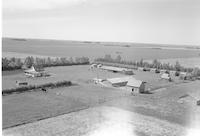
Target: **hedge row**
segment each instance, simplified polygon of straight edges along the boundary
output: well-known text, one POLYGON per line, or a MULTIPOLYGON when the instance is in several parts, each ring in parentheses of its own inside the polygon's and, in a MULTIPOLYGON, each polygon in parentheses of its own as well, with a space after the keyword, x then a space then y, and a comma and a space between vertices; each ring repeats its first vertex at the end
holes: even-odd
POLYGON ((31 85, 19 87, 15 88, 7 89, 2 90, 2 95, 14 93, 12 92, 23 92, 36 89, 45 88, 55 88, 65 86, 70 86, 72 85, 71 81, 60 81, 53 83, 49 83, 38 85, 31 85))

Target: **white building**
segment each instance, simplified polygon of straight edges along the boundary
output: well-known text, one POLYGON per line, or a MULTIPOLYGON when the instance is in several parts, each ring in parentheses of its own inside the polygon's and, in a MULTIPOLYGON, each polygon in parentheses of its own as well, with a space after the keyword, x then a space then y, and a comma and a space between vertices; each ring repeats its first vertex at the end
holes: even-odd
POLYGON ((32 77, 38 77, 42 76, 42 73, 41 72, 37 72, 33 66, 29 69, 25 70, 24 71, 25 75, 32 77))
POLYGON ((125 77, 115 78, 107 79, 107 81, 108 81, 113 85, 111 86, 118 87, 124 87, 122 86, 126 87, 126 89, 136 93, 141 93, 145 92, 145 82, 141 81, 142 80, 137 80, 131 76, 127 77, 125 77))
POLYGON ((171 78, 169 74, 165 73, 164 72, 161 76, 161 79, 170 80, 171 80, 171 78))

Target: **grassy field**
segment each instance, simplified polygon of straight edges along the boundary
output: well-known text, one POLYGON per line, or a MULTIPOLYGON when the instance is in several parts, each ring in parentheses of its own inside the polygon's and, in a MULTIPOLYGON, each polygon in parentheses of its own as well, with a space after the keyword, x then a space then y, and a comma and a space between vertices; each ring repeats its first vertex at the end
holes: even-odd
MULTIPOLYGON (((127 119, 124 115, 128 114, 130 118, 127 120, 129 123, 128 127, 135 127, 137 135, 141 136, 154 135, 183 135, 185 129, 191 126, 195 120, 194 115, 200 115, 199 107, 192 103, 186 101, 179 103, 180 97, 192 92, 198 92, 200 87, 200 81, 188 82, 185 83, 176 77, 172 77, 174 82, 170 82, 160 79, 160 74, 150 73, 152 72, 135 71, 133 76, 137 79, 147 82, 146 87, 151 89, 151 94, 138 94, 132 95, 127 91, 119 89, 104 87, 92 82, 93 77, 102 79, 126 76, 122 74, 109 72, 97 69, 89 70, 89 64, 82 66, 71 66, 49 67, 44 70, 51 74, 51 77, 27 78, 21 70, 13 71, 2 71, 2 89, 16 88, 16 81, 26 81, 31 85, 35 85, 66 80, 76 84, 75 86, 65 87, 61 88, 49 89, 47 93, 38 90, 21 93, 15 93, 8 95, 2 97, 3 131, 10 135, 18 134, 24 136, 30 135, 30 136, 47 133, 50 135, 92 135, 98 132, 100 125, 109 123, 108 127, 122 123, 117 119, 127 119), (110 123, 109 118, 113 118, 110 123), (109 112, 109 117, 107 115, 109 112)), ((114 56, 120 55, 127 60, 152 59, 161 59, 172 58, 173 62, 175 57, 183 59, 194 57, 198 57, 200 52, 198 49, 187 50, 182 48, 174 49, 168 48, 162 49, 154 48, 155 44, 150 46, 137 44, 130 44, 130 46, 124 46, 125 43, 113 43, 62 41, 30 39, 19 40, 13 39, 3 39, 3 44, 2 48, 4 57, 24 57, 31 56, 48 57, 79 57, 84 56, 92 58, 101 57, 106 54, 110 54, 114 56)), ((117 125, 114 130, 121 129, 117 125)))
MULTIPOLYGON (((89 65, 84 65, 86 66, 67 66, 53 67, 45 68, 45 72, 46 71, 52 75, 49 77, 29 78, 27 78, 23 72, 24 71, 3 71, 2 84, 3 82, 2 87, 3 89, 12 88, 16 87, 16 81, 25 81, 29 83, 30 85, 41 84, 58 81, 67 80, 72 81, 76 83, 86 83, 90 82, 94 78, 99 78, 103 79, 110 78, 126 76, 126 75, 118 73, 113 73, 98 69, 91 70, 89 69, 89 65)), ((147 83, 147 87, 154 88, 158 88, 163 86, 170 85, 176 83, 183 82, 179 80, 173 76, 174 82, 169 82, 164 80, 160 80, 160 74, 150 73, 152 72, 146 72, 134 70, 133 72, 136 73, 132 76, 137 79, 148 82, 147 83)))
MULTIPOLYGON (((170 82, 159 79, 160 75, 155 73, 139 71, 134 71, 134 78, 143 80, 147 82, 147 87, 156 88, 164 87, 166 89, 163 91, 153 91, 152 94, 139 94, 133 97, 130 92, 124 90, 109 88, 104 87, 99 85, 96 85, 90 80, 96 77, 103 78, 101 79, 108 78, 119 77, 124 75, 117 73, 108 72, 103 70, 93 69, 95 70, 89 70, 89 66, 68 66, 66 67, 55 67, 47 68, 46 71, 49 71, 54 76, 46 78, 26 78, 23 73, 18 71, 12 74, 8 72, 3 74, 3 88, 15 87, 15 80, 25 80, 32 84, 41 84, 47 82, 54 82, 62 80, 69 80, 77 84, 76 86, 61 88, 49 89, 47 94, 40 91, 25 92, 25 93, 6 95, 8 96, 3 96, 3 128, 19 125, 25 123, 36 121, 42 119, 59 115, 80 110, 99 105, 114 106, 126 110, 137 112, 145 115, 150 116, 161 119, 166 120, 183 125, 187 125, 187 117, 189 113, 188 106, 184 104, 182 105, 176 102, 180 96, 184 95, 186 92, 191 90, 189 87, 191 83, 180 83, 183 82, 175 78, 175 82, 170 82)), ((195 82, 197 89, 199 81, 195 82)))

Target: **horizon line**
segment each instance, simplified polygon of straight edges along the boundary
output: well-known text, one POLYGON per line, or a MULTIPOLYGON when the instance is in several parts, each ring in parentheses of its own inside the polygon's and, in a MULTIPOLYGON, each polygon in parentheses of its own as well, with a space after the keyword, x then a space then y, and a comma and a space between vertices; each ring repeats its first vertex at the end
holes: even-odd
POLYGON ((179 47, 183 46, 184 47, 200 47, 200 45, 196 44, 197 45, 190 44, 186 45, 188 44, 174 44, 158 43, 154 43, 138 42, 127 42, 123 41, 125 42, 109 41, 104 41, 88 40, 77 40, 61 39, 57 39, 51 38, 53 39, 47 38, 35 38, 31 37, 33 38, 18 37, 3 37, 2 35, 2 39, 6 39, 4 38, 11 39, 24 39, 29 40, 27 39, 32 40, 47 40, 62 41, 68 41, 77 42, 81 42, 85 43, 83 42, 99 43, 117 43, 132 44, 139 44, 152 45, 157 46, 155 45, 162 46, 167 46, 174 47, 172 46, 177 47, 177 46, 179 47))

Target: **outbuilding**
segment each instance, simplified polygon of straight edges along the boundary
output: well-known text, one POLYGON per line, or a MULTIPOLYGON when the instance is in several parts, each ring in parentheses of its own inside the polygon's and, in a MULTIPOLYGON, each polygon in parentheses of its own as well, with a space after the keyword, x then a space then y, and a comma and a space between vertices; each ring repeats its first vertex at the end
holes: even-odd
POLYGON ((130 69, 118 67, 108 66, 104 66, 104 65, 100 67, 101 69, 110 71, 115 72, 122 73, 128 75, 133 75, 134 74, 132 70, 130 69))
POLYGON ((125 77, 115 78, 107 79, 107 81, 108 81, 113 85, 111 86, 118 87, 126 87, 126 90, 129 90, 135 93, 144 93, 145 91, 145 83, 147 83, 140 80, 136 80, 134 77, 130 76, 127 76, 129 77, 125 77))
POLYGON ((42 76, 42 72, 37 72, 33 66, 29 69, 25 70, 24 71, 25 75, 32 77, 38 77, 42 76))
POLYGON ((126 86, 126 85, 128 82, 128 78, 126 77, 122 77, 120 78, 115 78, 107 79, 107 81, 108 81, 113 85, 111 86, 117 87, 126 86))
POLYGON ((127 85, 126 84, 127 88, 130 88, 133 93, 144 93, 145 91, 145 83, 147 83, 140 80, 137 80, 133 78, 131 78, 130 80, 129 78, 127 85))
POLYGON ((169 80, 170 82, 171 79, 170 74, 164 73, 161 75, 161 79, 169 80))

